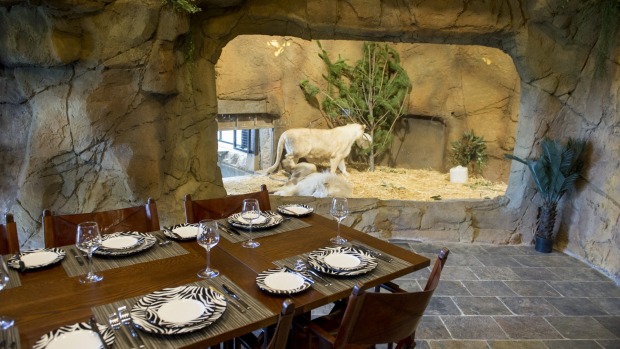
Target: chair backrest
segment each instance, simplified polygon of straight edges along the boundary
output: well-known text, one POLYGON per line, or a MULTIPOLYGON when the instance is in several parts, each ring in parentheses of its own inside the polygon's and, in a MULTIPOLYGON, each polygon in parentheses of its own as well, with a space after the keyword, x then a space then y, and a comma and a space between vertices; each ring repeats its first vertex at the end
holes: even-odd
POLYGON ((12 214, 6 212, 5 218, 7 223, 3 224, 0 224, 0 254, 10 254, 19 253, 19 242, 17 232, 17 227, 12 214))
POLYGON ((192 200, 191 195, 187 194, 185 197, 185 215, 186 223, 196 223, 204 219, 218 219, 225 218, 234 213, 241 212, 244 199, 251 198, 257 199, 261 210, 266 211, 271 210, 268 191, 266 185, 263 184, 260 191, 245 194, 231 195, 218 198, 199 200, 192 200))
POLYGON ((443 248, 439 254, 424 291, 414 292, 386 293, 372 293, 363 291, 360 285, 356 285, 353 290, 343 316, 342 321, 334 342, 334 348, 342 348, 349 344, 358 345, 368 345, 384 343, 393 343, 408 339, 413 335, 439 281, 442 269, 450 250, 443 248))
POLYGON ((266 349, 285 349, 287 344, 288 339, 292 323, 295 307, 293 300, 289 298, 284 301, 282 307, 276 327, 272 337, 266 349))
POLYGON ((53 215, 51 211, 47 209, 43 211, 43 228, 46 248, 75 244, 76 233, 78 224, 83 222, 94 221, 98 223, 102 234, 126 231, 151 232, 160 230, 159 220, 155 201, 150 197, 145 205, 119 209, 89 213, 62 215, 53 215))

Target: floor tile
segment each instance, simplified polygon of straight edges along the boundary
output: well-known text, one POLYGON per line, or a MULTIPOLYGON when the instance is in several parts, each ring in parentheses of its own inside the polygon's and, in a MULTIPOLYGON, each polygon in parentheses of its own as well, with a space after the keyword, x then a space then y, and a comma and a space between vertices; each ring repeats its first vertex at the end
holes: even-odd
POLYGON ((474 340, 450 340, 448 341, 429 341, 430 347, 432 349, 488 349, 486 341, 474 340))
POLYGON ((447 330, 439 316, 428 316, 424 315, 420 322, 416 331, 415 339, 451 339, 450 333, 447 330))
POLYGON ((520 278, 511 268, 507 267, 470 267, 480 280, 520 280, 520 278))
POLYGON ((419 285, 417 281, 418 280, 395 280, 395 283, 402 289, 408 292, 416 292, 421 290, 422 289, 419 285))
POLYGON ((598 321, 600 323, 608 330, 614 334, 619 340, 620 338, 620 316, 608 316, 604 317, 594 317, 594 319, 598 321))
POLYGON ((518 275, 519 275, 519 280, 537 280, 541 281, 558 280, 559 277, 547 268, 533 267, 518 267, 516 268, 512 268, 512 271, 518 275))
POLYGON ((453 339, 503 339, 508 338, 504 332, 491 316, 441 316, 442 319, 453 339))
POLYGON ((513 258, 517 261, 523 265, 527 267, 585 267, 585 264, 572 257, 566 255, 560 254, 549 256, 514 256, 513 258))
POLYGON ((490 348, 495 349, 548 349, 542 341, 532 340, 495 340, 493 341, 489 341, 490 348))
POLYGON ((463 267, 468 266, 466 267, 472 266, 481 267, 485 266, 474 256, 476 255, 467 255, 469 254, 464 255, 462 254, 455 257, 454 258, 452 254, 450 254, 448 260, 446 264, 446 266, 459 266, 463 267))
POLYGON ((549 285, 566 297, 601 297, 605 298, 612 297, 620 297, 620 288, 610 281, 606 282, 583 282, 561 281, 548 281, 549 285))
POLYGON ((436 296, 471 296, 471 294, 460 281, 440 281, 433 295, 436 296))
POLYGON ((558 297, 561 295, 556 291, 548 284, 544 281, 537 280, 537 281, 526 281, 504 281, 504 283, 518 295, 526 297, 558 297))
POLYGON ((446 281, 450 280, 454 281, 467 280, 478 280, 478 277, 473 273, 469 267, 452 267, 444 266, 441 275, 441 280, 446 280, 446 281))
POLYGON ((544 298, 536 297, 500 297, 500 299, 515 315, 530 316, 556 316, 561 314, 557 309, 547 302, 544 298))
POLYGON ((590 268, 580 267, 564 267, 560 268, 547 268, 552 272, 558 276, 557 281, 600 281, 602 282, 610 280, 606 276, 599 272, 595 270, 590 268))
POLYGON ((481 246, 483 247, 487 254, 494 255, 511 256, 515 255, 519 256, 524 254, 524 250, 519 246, 504 246, 490 245, 481 246))
POLYGON ((417 280, 421 279, 422 280, 426 280, 429 278, 431 269, 429 267, 410 273, 395 280, 396 282, 399 280, 417 280))
POLYGON ((580 316, 576 317, 558 317, 552 316, 545 318, 552 326, 566 338, 571 339, 617 339, 617 337, 592 317, 584 317, 580 316))
POLYGON ((500 300, 495 297, 454 297, 454 301, 465 315, 511 315, 512 313, 500 300))
POLYGON ((591 301, 587 298, 551 298, 547 297, 546 300, 564 315, 571 316, 584 315, 588 316, 597 315, 608 315, 604 309, 599 305, 591 301))
POLYGON ((552 349, 601 349, 602 347, 596 341, 590 340, 552 340, 548 341, 543 341, 547 348, 552 349))
POLYGON ((433 296, 425 311, 425 315, 462 315, 461 311, 454 302, 451 297, 433 296))
POLYGON ((500 281, 464 281, 462 282, 472 295, 477 296, 516 296, 516 293, 511 290, 504 282, 500 281))
POLYGON ((620 348, 620 340, 598 340, 596 341, 602 348, 607 349, 616 349, 620 348))
POLYGON ((609 315, 620 315, 620 298, 590 298, 591 301, 603 307, 609 315))
POLYGON ((543 317, 523 316, 495 316, 494 318, 500 326, 508 335, 512 339, 555 339, 562 338, 559 332, 548 323, 543 317))
POLYGON ((500 255, 501 254, 496 255, 493 254, 489 255, 474 255, 481 263, 483 266, 490 267, 522 267, 523 265, 518 262, 510 256, 500 255))

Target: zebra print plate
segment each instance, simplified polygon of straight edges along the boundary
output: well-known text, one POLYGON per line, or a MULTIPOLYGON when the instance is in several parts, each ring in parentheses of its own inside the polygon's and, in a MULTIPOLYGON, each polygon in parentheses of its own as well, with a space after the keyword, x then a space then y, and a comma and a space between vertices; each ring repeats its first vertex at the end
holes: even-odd
POLYGON ((56 263, 62 260, 65 256, 65 250, 58 248, 40 248, 42 249, 24 250, 16 256, 14 255, 7 261, 7 265, 15 269, 20 269, 20 260, 23 262, 26 269, 34 269, 48 266, 56 263))
POLYGON ((305 216, 313 212, 313 208, 307 205, 301 204, 286 204, 278 207, 277 210, 281 213, 290 216, 300 217, 305 216))
MULTIPOLYGON (((273 227, 283 222, 283 217, 279 214, 275 212, 269 211, 261 211, 260 213, 262 218, 259 218, 262 223, 255 223, 252 225, 252 229, 265 229, 273 227)), ((242 213, 237 213, 232 215, 228 218, 228 222, 232 225, 236 227, 245 229, 249 229, 249 225, 246 221, 241 218, 242 213)))
POLYGON ((348 247, 339 246, 335 247, 327 247, 319 249, 310 253, 308 257, 308 262, 312 268, 325 274, 344 276, 351 276, 364 274, 376 268, 377 264, 375 257, 363 251, 348 247), (362 262, 355 268, 340 267, 342 268, 335 267, 326 263, 326 257, 328 260, 335 254, 339 254, 348 255, 353 258, 357 258, 362 262))
POLYGON ((102 244, 100 250, 116 251, 134 248, 143 243, 144 241, 144 236, 139 235, 137 232, 118 232, 120 233, 104 234, 102 237, 102 244))
POLYGON ((129 255, 141 252, 150 248, 157 242, 157 238, 149 233, 131 232, 131 234, 137 238, 142 239, 142 243, 139 244, 133 247, 119 250, 113 249, 97 249, 94 253, 95 255, 106 256, 120 256, 129 255))
MULTIPOLYGON (((34 344, 33 349, 99 349, 103 347, 99 338, 95 332, 91 330, 90 324, 84 322, 61 327, 44 335, 34 344)), ((114 335, 112 329, 104 325, 98 324, 101 335, 108 346, 112 346, 114 342, 114 335)))
POLYGON ((164 235, 168 237, 176 240, 181 241, 195 240, 199 228, 199 224, 195 223, 185 223, 176 225, 164 228, 164 235))
POLYGON ((259 274, 256 279, 257 284, 260 289, 275 294, 294 294, 305 290, 312 286, 311 284, 299 275, 295 273, 288 272, 283 268, 278 268, 276 269, 270 269, 259 274))
POLYGON ((226 308, 226 302, 222 295, 207 288, 195 286, 182 286, 173 288, 166 288, 147 295, 140 299, 133 307, 130 313, 135 325, 147 332, 157 334, 169 335, 193 332, 206 327, 220 318, 226 308))

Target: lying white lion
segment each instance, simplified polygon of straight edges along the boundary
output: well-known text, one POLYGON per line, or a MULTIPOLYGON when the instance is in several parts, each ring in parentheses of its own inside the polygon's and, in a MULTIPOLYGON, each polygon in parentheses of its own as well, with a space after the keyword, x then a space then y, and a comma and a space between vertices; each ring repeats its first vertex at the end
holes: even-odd
POLYGON ((305 177, 295 184, 291 183, 279 188, 274 193, 275 195, 286 196, 311 196, 319 198, 330 197, 351 197, 353 188, 351 183, 341 176, 326 172, 321 173, 312 173, 305 177))
POLYGON ((314 129, 300 128, 290 129, 282 133, 279 139, 276 154, 277 154, 275 162, 272 166, 261 172, 267 174, 274 172, 278 167, 282 159, 282 153, 284 146, 286 149, 286 160, 290 162, 288 166, 293 166, 298 162, 301 157, 311 162, 320 162, 328 159, 330 163, 330 173, 335 174, 338 167, 344 176, 348 174, 344 160, 350 153, 353 142, 357 143, 361 147, 368 147, 371 143, 371 139, 369 135, 364 133, 364 126, 360 124, 349 124, 344 126, 338 127, 331 129, 314 129))

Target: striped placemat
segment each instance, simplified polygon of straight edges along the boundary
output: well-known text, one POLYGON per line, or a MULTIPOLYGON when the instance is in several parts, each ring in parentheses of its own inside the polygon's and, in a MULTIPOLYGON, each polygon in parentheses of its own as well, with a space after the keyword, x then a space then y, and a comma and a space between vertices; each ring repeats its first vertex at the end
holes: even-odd
MULTIPOLYGON (((212 286, 221 291, 223 282, 228 285, 240 298, 252 307, 242 314, 236 307, 231 304, 227 304, 226 309, 221 318, 204 329, 191 333, 167 336, 150 334, 138 329, 141 338, 147 348, 159 348, 170 349, 182 347, 188 345, 228 332, 256 321, 260 321, 275 316, 276 314, 251 297, 223 274, 213 279, 202 280, 188 285, 207 287, 212 286)), ((119 306, 126 306, 129 311, 132 307, 141 297, 135 297, 128 299, 92 308, 93 313, 99 323, 108 325, 108 315, 116 312, 119 306)), ((119 338, 124 338, 115 333, 116 339, 113 346, 116 349, 128 349, 132 348, 131 343, 122 342, 119 338)), ((235 302, 233 299, 228 302, 235 302)))
MULTIPOLYGON (((159 238, 158 240, 153 246, 146 250, 132 255, 122 256, 93 256, 93 271, 97 272, 121 267, 163 259, 190 253, 182 247, 179 243, 173 241, 165 246, 159 246, 159 239, 164 237, 163 231, 149 233, 159 238)), ((86 274, 88 271, 87 257, 84 257, 84 265, 80 265, 75 257, 75 253, 79 253, 75 246, 65 246, 64 249, 67 253, 62 263, 67 275, 71 277, 86 274)))
MULTIPOLYGON (((332 283, 330 286, 326 286, 318 279, 314 277, 315 283, 311 286, 318 291, 326 295, 331 295, 347 289, 351 289, 354 285, 359 283, 364 284, 375 279, 407 267, 409 267, 413 264, 385 253, 381 252, 383 255, 391 257, 393 259, 390 263, 377 258, 377 267, 371 271, 365 274, 354 276, 337 276, 316 272, 322 277, 332 283)), ((272 262, 280 267, 287 266, 294 269, 295 263, 298 259, 306 261, 308 256, 312 251, 300 255, 291 257, 272 262)), ((352 242, 367 247, 369 247, 361 243, 354 241, 352 242)), ((312 277, 309 273, 307 276, 312 277)))
MULTIPOLYGON (((283 222, 273 228, 257 230, 253 230, 251 234, 253 239, 257 239, 263 237, 273 235, 307 227, 311 224, 295 218, 285 217, 283 222)), ((217 221, 223 227, 220 231, 220 235, 225 237, 228 240, 234 243, 242 242, 249 239, 249 230, 233 227, 236 231, 240 232, 240 235, 234 234, 230 234, 225 230, 232 226, 228 224, 227 219, 221 219, 217 221)))
POLYGON ((8 271, 9 279, 9 280, 5 288, 6 289, 17 287, 21 286, 21 283, 18 270, 12 268, 7 265, 7 261, 11 258, 12 255, 3 255, 3 261, 8 271))

